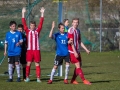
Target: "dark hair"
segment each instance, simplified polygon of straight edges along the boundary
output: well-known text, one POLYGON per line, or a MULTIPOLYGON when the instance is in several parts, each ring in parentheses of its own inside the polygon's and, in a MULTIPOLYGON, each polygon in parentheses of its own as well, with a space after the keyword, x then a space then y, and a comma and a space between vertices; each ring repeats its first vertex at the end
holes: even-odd
POLYGON ((13 24, 17 25, 18 24, 14 21, 10 21, 9 26, 13 25, 13 24))
POLYGON ((58 26, 59 29, 62 25, 63 26, 65 25, 63 23, 59 23, 58 26))
POLYGON ((79 22, 79 18, 73 18, 72 21, 73 23, 73 20, 78 20, 78 24, 79 22))
POLYGON ((63 22, 64 23, 70 19, 64 19, 63 22))
POLYGON ((30 21, 30 24, 34 24, 36 27, 36 22, 34 21, 30 21))
POLYGON ((18 28, 22 28, 23 30, 23 25, 22 24, 18 24, 18 28))

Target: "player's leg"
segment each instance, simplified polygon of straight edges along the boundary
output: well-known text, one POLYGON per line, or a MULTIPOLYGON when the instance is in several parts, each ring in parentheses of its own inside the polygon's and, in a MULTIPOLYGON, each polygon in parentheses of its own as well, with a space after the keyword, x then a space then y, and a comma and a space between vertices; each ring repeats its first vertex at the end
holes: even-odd
POLYGON ((74 73, 71 80, 71 83, 75 84, 79 84, 78 83, 76 80, 77 75, 76 72, 76 67, 74 70, 74 73))
POLYGON ((26 64, 22 64, 23 75, 23 79, 25 82, 26 76, 26 64))
POLYGON ((32 62, 28 61, 26 65, 26 78, 25 82, 29 82, 30 81, 29 77, 30 73, 30 69, 31 65, 32 62))
POLYGON ((64 57, 56 55, 54 61, 54 66, 51 72, 50 79, 48 82, 48 84, 52 84, 54 73, 55 75, 55 72, 59 65, 62 65, 63 61, 63 59, 64 57))
MULTIPOLYGON (((75 80, 77 76, 76 69, 75 67, 74 71, 71 81, 72 84, 77 84, 79 83, 75 80)), ((74 55, 74 53, 70 53, 70 61, 72 64, 76 64, 74 63, 78 62, 78 59, 77 61, 74 55)))
POLYGON ((8 78, 7 82, 12 82, 13 80, 13 62, 14 64, 13 57, 12 56, 8 56, 8 67, 9 79, 8 78))
POLYGON ((54 66, 51 72, 50 77, 50 81, 49 79, 48 84, 52 84, 53 78, 57 68, 59 67, 55 65, 54 66))
POLYGON ((70 64, 70 59, 69 55, 68 55, 64 58, 66 63, 65 70, 65 74, 64 83, 67 84, 68 84, 68 77, 70 64))
POLYGON ((36 72, 37 82, 41 82, 40 78, 41 74, 41 70, 40 65, 41 57, 40 50, 37 50, 33 52, 34 54, 34 60, 36 68, 36 72))
POLYGON ((17 80, 17 82, 21 82, 20 75, 20 56, 18 55, 19 56, 14 56, 16 69, 18 77, 17 80))
POLYGON ((76 62, 78 63, 75 63, 76 70, 76 74, 79 75, 82 80, 84 84, 91 85, 91 83, 87 80, 85 79, 84 74, 80 65, 81 65, 80 62, 76 62))
POLYGON ((21 53, 20 62, 22 66, 23 78, 24 82, 26 78, 26 51, 25 51, 21 53))
POLYGON ((41 82, 40 78, 41 72, 41 70, 39 62, 35 62, 36 70, 36 72, 37 82, 41 82))
POLYGON ((26 63, 27 61, 26 68, 26 78, 25 82, 29 82, 30 81, 29 77, 30 73, 30 69, 33 58, 33 52, 31 50, 27 50, 26 57, 26 63))

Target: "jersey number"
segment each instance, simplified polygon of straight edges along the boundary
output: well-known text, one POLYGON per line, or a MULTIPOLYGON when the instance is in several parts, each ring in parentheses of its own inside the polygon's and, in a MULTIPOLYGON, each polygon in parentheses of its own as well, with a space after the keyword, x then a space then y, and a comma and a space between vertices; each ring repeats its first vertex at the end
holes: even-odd
POLYGON ((62 44, 66 44, 66 41, 65 40, 61 40, 62 44))

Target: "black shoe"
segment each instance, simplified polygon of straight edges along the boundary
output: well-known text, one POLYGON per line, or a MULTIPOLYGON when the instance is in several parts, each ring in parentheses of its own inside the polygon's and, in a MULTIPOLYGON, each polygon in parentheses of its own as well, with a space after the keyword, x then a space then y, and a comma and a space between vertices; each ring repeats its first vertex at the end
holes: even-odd
POLYGON ((17 82, 21 82, 21 78, 17 78, 17 82))
POLYGON ((13 79, 8 79, 7 82, 13 82, 13 79))

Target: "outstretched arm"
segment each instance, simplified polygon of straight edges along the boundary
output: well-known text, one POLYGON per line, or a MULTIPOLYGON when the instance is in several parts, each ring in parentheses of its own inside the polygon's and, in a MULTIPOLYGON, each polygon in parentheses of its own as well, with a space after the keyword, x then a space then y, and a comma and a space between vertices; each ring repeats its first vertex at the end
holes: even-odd
POLYGON ((23 7, 22 12, 22 23, 24 27, 25 32, 29 31, 28 30, 28 29, 25 18, 26 9, 27 8, 23 7))
POLYGON ((52 38, 53 32, 55 26, 55 22, 53 20, 52 25, 52 27, 50 33, 49 34, 49 38, 52 38))
POLYGON ((41 31, 44 19, 44 12, 45 10, 43 6, 40 10, 41 14, 40 22, 39 23, 38 28, 38 32, 40 32, 41 31))
POLYGON ((85 46, 82 42, 80 44, 83 49, 87 52, 88 55, 90 52, 85 46))

